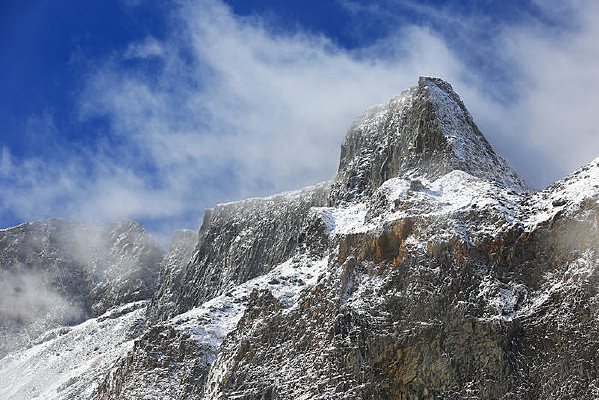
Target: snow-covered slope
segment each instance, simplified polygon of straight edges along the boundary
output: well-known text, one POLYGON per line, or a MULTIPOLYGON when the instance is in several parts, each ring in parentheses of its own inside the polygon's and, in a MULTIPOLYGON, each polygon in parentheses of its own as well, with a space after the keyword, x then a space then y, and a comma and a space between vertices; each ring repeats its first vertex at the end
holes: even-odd
POLYGON ((97 223, 79 223, 54 218, 48 220, 22 224, 16 227, 0 230, 0 357, 12 349, 29 343, 45 331, 63 325, 71 325, 102 314, 111 307, 151 297, 155 289, 159 264, 165 252, 137 222, 126 220, 108 225, 97 223))
POLYGON ((572 216, 580 211, 581 207, 587 209, 586 214, 591 213, 599 198, 599 157, 575 171, 564 178, 559 180, 548 187, 532 194, 522 205, 521 220, 526 229, 531 230, 541 224, 549 222, 559 217, 572 216))
POLYGON ((197 307, 154 327, 136 342, 133 349, 110 373, 98 394, 98 398, 103 399, 115 398, 124 399, 155 398, 166 399, 197 398, 204 393, 204 385, 206 378, 210 382, 221 378, 218 371, 209 369, 218 354, 220 345, 227 335, 236 328, 248 305, 260 290, 269 290, 276 298, 277 306, 286 313, 297 307, 297 301, 301 292, 313 286, 322 275, 327 265, 328 257, 321 258, 304 254, 291 258, 266 274, 246 282, 221 295, 214 298, 197 307), (186 360, 179 350, 183 347, 197 355, 191 360, 186 360))
POLYGON ((455 170, 431 182, 425 179, 415 180, 400 178, 391 178, 381 185, 368 200, 345 204, 335 207, 314 208, 314 212, 326 223, 331 235, 344 235, 365 232, 379 228, 388 222, 407 217, 431 217, 453 219, 459 224, 452 228, 456 231, 463 232, 466 227, 461 224, 459 215, 471 212, 481 213, 486 212, 494 214, 496 220, 481 219, 473 222, 477 224, 475 232, 479 236, 492 235, 509 224, 513 223, 517 212, 517 204, 525 198, 525 194, 509 190, 495 182, 482 179, 460 170, 455 170))
POLYGON ((91 398, 92 394, 101 382, 109 368, 132 347, 134 339, 141 333, 144 326, 144 317, 147 301, 140 301, 121 306, 111 310, 102 316, 90 319, 79 325, 71 327, 64 327, 49 331, 29 348, 16 351, 3 358, 0 362, 0 398, 8 400, 35 399, 82 399, 91 398))

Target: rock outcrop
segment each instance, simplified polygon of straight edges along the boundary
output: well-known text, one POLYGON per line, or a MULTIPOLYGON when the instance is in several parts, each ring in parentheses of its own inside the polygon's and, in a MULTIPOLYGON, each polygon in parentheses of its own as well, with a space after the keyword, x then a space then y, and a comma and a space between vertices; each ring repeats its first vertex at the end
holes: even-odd
POLYGON ((204 390, 204 385, 211 363, 215 356, 213 347, 200 345, 186 334, 168 326, 156 326, 151 328, 141 338, 135 341, 133 348, 117 365, 99 387, 97 399, 102 400, 118 399, 127 400, 135 400, 143 398, 154 398, 167 400, 190 399, 199 399, 204 390))
POLYGON ((170 246, 169 251, 162 261, 160 271, 157 290, 154 294, 151 305, 148 309, 148 323, 150 324, 157 321, 161 318, 169 318, 177 314, 175 311, 178 291, 185 283, 183 280, 184 269, 192 259, 198 243, 199 233, 188 230, 178 230, 173 234, 170 246))
POLYGON ((461 100, 449 83, 437 78, 422 77, 416 86, 405 91, 385 104, 373 106, 357 117, 350 128, 341 146, 339 170, 331 191, 330 201, 332 205, 369 196, 385 181, 395 177, 436 179, 454 170, 461 170, 481 178, 501 182, 504 186, 521 191, 527 189, 526 185, 501 157, 497 155, 478 128, 461 100))
POLYGON ((183 285, 161 282, 160 291, 150 310, 155 321, 179 314, 199 305, 212 298, 224 293, 235 286, 266 273, 291 256, 301 243, 300 231, 305 222, 311 207, 325 205, 329 189, 329 183, 323 183, 312 187, 264 198, 258 198, 218 205, 213 209, 206 210, 199 236, 199 241, 192 260, 183 269, 180 274, 183 285), (162 308, 164 301, 161 297, 167 294, 173 299, 173 304, 162 308))

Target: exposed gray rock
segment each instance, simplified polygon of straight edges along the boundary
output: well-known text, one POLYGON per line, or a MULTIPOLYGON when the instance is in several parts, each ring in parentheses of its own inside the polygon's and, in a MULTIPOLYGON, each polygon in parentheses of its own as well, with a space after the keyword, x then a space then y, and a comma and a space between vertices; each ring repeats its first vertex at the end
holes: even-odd
POLYGON ((108 248, 108 253, 104 255, 98 255, 98 262, 93 265, 96 281, 90 293, 92 315, 97 316, 102 314, 111 307, 139 300, 151 298, 155 291, 160 263, 164 256, 165 252, 143 228, 136 222, 129 220, 124 220, 117 223, 113 223, 108 226, 107 243, 103 248, 108 248))
POLYGON ((96 391, 94 398, 100 400, 118 399, 127 400, 135 400, 145 398, 167 399, 171 400, 196 399, 200 398, 203 392, 205 380, 211 363, 215 356, 214 351, 210 346, 202 346, 184 334, 167 325, 153 327, 140 338, 135 341, 133 348, 117 365, 110 373, 96 391))
POLYGON ((164 319, 191 309, 239 284, 266 273, 292 255, 300 243, 300 231, 311 207, 325 205, 330 183, 323 183, 318 185, 295 191, 264 198, 258 198, 218 205, 214 209, 206 210, 199 236, 199 241, 193 260, 182 269, 180 279, 184 284, 161 282, 161 290, 150 310, 151 315, 158 319, 164 319), (160 297, 167 294, 175 302, 173 306, 163 307, 167 302, 160 297))
POLYGON ((160 317, 165 318, 169 318, 173 316, 176 309, 175 305, 179 288, 185 283, 182 280, 185 266, 191 261, 198 242, 199 233, 189 230, 178 230, 173 234, 168 254, 164 258, 161 265, 159 280, 159 286, 153 297, 152 302, 148 310, 148 323, 150 324, 158 321, 160 317), (162 311, 163 315, 158 314, 162 311))
POLYGON ((322 399, 473 399, 595 399, 599 394, 599 264, 599 187, 589 190, 588 184, 599 178, 599 159, 541 192, 521 199, 521 207, 516 207, 514 223, 504 223, 491 217, 498 214, 490 207, 475 206, 438 217, 413 194, 405 216, 361 233, 344 234, 334 240, 327 276, 302 296, 293 309, 280 309, 272 295, 266 291, 252 301, 236 329, 226 339, 212 368, 220 373, 209 379, 211 399, 280 399, 299 398, 322 399), (569 197, 569 210, 546 215, 538 196, 550 205, 555 198, 569 197), (572 193, 578 186, 587 188, 575 201, 572 193), (497 229, 493 231, 478 223, 483 218, 497 229))
POLYGON ((98 223, 87 224, 54 219, 29 223, 0 231, 0 298, 1 356, 15 347, 28 344, 40 334, 54 327, 78 323, 90 317, 101 315, 111 307, 151 297, 155 289, 159 264, 165 252, 140 225, 128 219, 108 226, 98 223))
POLYGON ((476 125, 460 98, 453 90, 450 84, 437 78, 421 77, 417 85, 407 90, 384 105, 373 106, 356 118, 342 143, 339 170, 331 191, 330 201, 332 205, 369 196, 385 181, 394 177, 416 177, 434 180, 453 170, 461 170, 478 177, 499 182, 506 186, 520 191, 527 190, 526 185, 501 157, 496 154, 476 125))

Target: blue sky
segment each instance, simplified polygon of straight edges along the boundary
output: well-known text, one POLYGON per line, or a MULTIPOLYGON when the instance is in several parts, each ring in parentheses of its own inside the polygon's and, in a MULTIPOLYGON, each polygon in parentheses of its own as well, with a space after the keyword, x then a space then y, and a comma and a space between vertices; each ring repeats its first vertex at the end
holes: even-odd
POLYGON ((28 2, 1 2, 0 20, 0 228, 52 216, 83 221, 98 220, 109 222, 125 217, 137 220, 166 244, 174 228, 198 229, 203 210, 217 203, 294 189, 331 178, 338 163, 339 145, 354 116, 369 105, 381 103, 416 83, 419 75, 437 75, 451 82, 494 147, 532 186, 543 187, 599 155, 599 6, 593 1, 356 1, 228 1, 210 0, 165 2, 134 0, 83 2, 35 0, 28 2))

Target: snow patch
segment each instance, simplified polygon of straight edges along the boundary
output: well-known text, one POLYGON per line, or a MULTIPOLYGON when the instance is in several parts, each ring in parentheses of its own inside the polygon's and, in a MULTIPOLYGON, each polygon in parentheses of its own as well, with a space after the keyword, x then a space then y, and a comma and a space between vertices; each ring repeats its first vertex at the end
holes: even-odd
POLYGON ((56 335, 52 338, 26 349, 17 350, 0 360, 0 398, 8 400, 13 399, 42 399, 89 398, 101 382, 109 368, 132 348, 133 342, 143 325, 147 301, 140 301, 116 308, 99 317, 88 320, 65 331, 59 328, 56 335))
POLYGON ((308 256, 302 255, 291 258, 268 273, 237 286, 224 294, 210 300, 200 306, 188 311, 173 318, 166 323, 186 332, 195 340, 202 344, 208 344, 217 349, 228 333, 234 329, 244 312, 249 298, 252 291, 266 288, 270 290, 274 297, 278 299, 285 308, 284 312, 288 312, 296 303, 301 291, 316 284, 318 278, 326 268, 328 257, 315 260, 308 256))

